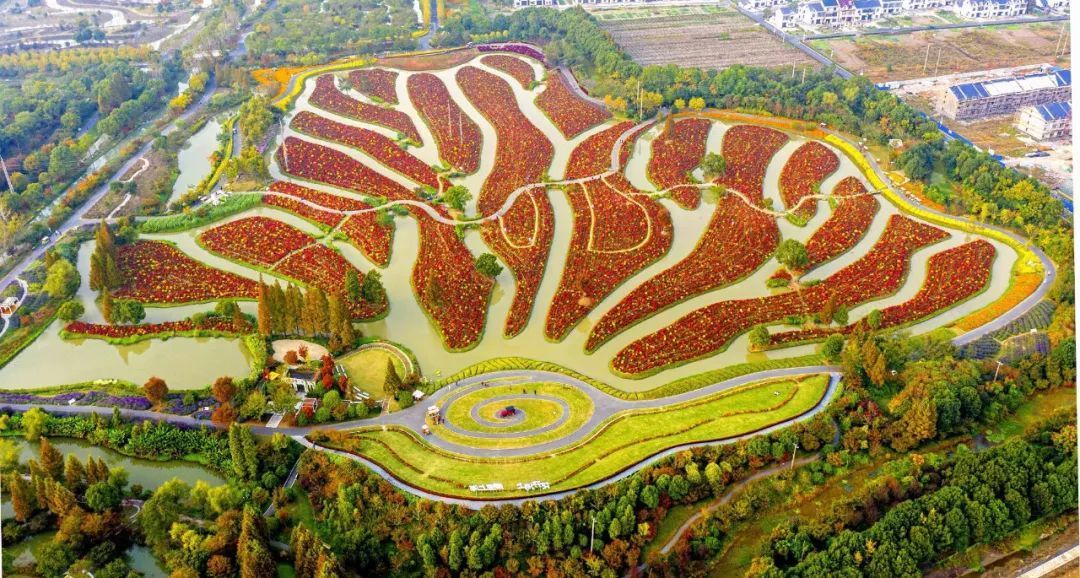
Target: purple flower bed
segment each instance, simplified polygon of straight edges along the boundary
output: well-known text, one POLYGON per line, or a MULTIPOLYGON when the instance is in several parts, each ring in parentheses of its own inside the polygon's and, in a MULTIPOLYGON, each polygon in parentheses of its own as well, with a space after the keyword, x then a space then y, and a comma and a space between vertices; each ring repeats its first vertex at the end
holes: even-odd
POLYGON ((200 408, 207 407, 211 408, 211 411, 219 405, 217 401, 210 397, 194 399, 189 405, 184 403, 184 396, 171 396, 161 410, 164 413, 179 415, 190 415, 200 410, 200 408))
POLYGON ((21 404, 65 405, 69 404, 71 400, 80 400, 85 394, 82 392, 71 392, 54 395, 56 396, 40 396, 32 394, 20 393, 0 393, 0 403, 21 404))
POLYGON ((476 47, 481 52, 496 52, 498 51, 514 53, 534 58, 538 60, 546 65, 545 56, 542 52, 530 46, 521 44, 511 43, 502 43, 498 44, 483 44, 476 47))
POLYGON ((118 407, 123 409, 146 410, 151 409, 151 404, 145 397, 139 396, 115 396, 99 391, 90 391, 78 401, 78 405, 88 405, 110 407, 118 407))
POLYGON ((205 410, 200 410, 191 415, 191 417, 198 420, 210 420, 213 412, 205 410))

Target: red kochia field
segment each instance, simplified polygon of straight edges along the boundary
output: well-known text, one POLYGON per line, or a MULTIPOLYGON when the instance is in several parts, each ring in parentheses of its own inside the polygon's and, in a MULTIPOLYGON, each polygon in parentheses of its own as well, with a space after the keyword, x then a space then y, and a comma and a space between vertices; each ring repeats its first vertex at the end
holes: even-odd
POLYGON ((176 304, 233 298, 254 299, 257 295, 257 284, 253 280, 208 266, 188 256, 175 247, 165 242, 144 240, 119 246, 117 264, 126 281, 125 285, 113 292, 114 297, 135 300, 145 303, 176 304))

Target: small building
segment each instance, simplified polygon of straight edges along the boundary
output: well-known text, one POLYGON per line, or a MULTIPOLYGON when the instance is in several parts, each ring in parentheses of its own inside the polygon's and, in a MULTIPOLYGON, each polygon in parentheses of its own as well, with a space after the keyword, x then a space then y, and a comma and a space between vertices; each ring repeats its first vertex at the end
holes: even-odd
POLYGON ((1027 107, 1021 110, 1016 127, 1021 131, 1040 141, 1049 141, 1066 139, 1071 136, 1071 105, 1067 102, 1055 102, 1042 105, 1027 107))
POLYGON ((425 393, 421 390, 417 389, 412 392, 412 396, 414 400, 415 401, 419 401, 423 399, 425 395, 425 393))
POLYGON ((318 410, 319 404, 319 400, 316 398, 304 398, 300 403, 299 411, 309 415, 314 414, 318 410))
POLYGON ((1025 14, 1028 9, 1028 0, 962 0, 958 3, 957 12, 963 17, 969 19, 989 19, 1013 17, 1025 14))
POLYGON ((4 317, 9 317, 13 315, 19 304, 18 300, 14 297, 10 296, 4 299, 0 304, 0 314, 4 317))

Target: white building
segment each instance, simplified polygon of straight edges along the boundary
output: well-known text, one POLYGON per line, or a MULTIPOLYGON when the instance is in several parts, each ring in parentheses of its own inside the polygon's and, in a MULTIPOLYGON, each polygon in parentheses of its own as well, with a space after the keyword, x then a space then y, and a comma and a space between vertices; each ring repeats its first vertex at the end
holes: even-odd
POLYGON ((1057 102, 1037 106, 1027 107, 1021 110, 1017 124, 1017 128, 1021 131, 1040 141, 1049 141, 1066 139, 1071 136, 1071 105, 1067 102, 1057 102))
POLYGON ((956 11, 963 17, 969 19, 988 19, 1013 17, 1025 14, 1028 8, 1028 0, 961 0, 956 11))
POLYGON ((1068 101, 1071 97, 1071 72, 1066 69, 1052 67, 1045 72, 1016 77, 1003 78, 987 81, 962 84, 951 86, 945 96, 944 109, 947 116, 956 120, 965 121, 995 116, 1010 115, 1026 107, 1068 101))

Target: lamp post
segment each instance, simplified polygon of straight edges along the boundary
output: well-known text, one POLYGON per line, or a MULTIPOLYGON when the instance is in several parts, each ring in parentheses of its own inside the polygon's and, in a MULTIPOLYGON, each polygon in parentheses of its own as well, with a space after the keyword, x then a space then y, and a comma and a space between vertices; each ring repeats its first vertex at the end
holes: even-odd
POLYGON ((797 454, 798 446, 797 441, 794 445, 794 446, 791 463, 789 469, 789 470, 793 470, 796 454, 797 454))
POLYGON ((1004 363, 1000 360, 996 360, 997 366, 995 370, 994 380, 992 380, 996 383, 999 373, 1000 369, 1003 364, 1004 363))
POLYGON ((595 516, 590 515, 591 520, 590 541, 590 553, 594 552, 593 551, 593 545, 595 533, 595 516))

